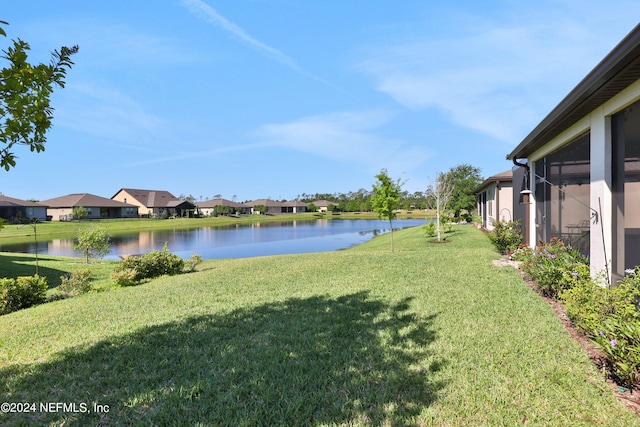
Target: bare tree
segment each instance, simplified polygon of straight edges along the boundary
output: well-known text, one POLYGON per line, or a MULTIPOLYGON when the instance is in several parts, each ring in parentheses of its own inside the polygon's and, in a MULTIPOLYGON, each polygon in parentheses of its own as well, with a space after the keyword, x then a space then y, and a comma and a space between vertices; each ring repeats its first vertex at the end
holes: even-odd
POLYGON ((442 220, 448 204, 451 200, 455 186, 450 174, 439 172, 436 178, 427 188, 427 202, 429 207, 436 210, 436 221, 437 237, 438 241, 441 241, 441 220, 442 220))

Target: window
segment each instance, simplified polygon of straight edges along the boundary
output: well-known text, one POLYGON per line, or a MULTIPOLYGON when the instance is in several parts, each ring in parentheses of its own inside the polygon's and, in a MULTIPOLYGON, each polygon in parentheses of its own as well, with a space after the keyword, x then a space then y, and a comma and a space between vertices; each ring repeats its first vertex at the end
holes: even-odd
POLYGON ((615 278, 623 277, 625 269, 632 268, 640 264, 640 102, 637 102, 624 110, 612 116, 612 167, 613 213, 612 230, 613 240, 612 269, 615 278))
POLYGON ((493 218, 493 206, 495 199, 495 188, 491 187, 488 191, 488 201, 487 205, 488 209, 488 215, 493 218))
POLYGON ((591 218, 590 199, 590 135, 587 133, 535 163, 536 231, 537 239, 547 242, 556 237, 580 250, 583 255, 589 256, 589 242, 591 218))

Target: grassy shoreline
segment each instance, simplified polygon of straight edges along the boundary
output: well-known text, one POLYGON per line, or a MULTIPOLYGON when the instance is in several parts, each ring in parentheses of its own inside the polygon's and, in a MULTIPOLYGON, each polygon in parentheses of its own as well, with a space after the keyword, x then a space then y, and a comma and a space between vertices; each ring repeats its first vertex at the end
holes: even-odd
MULTIPOLYGON (((616 400, 600 374, 547 306, 524 282, 514 269, 495 267, 491 261, 498 258, 485 235, 471 226, 457 226, 451 236, 451 244, 429 245, 420 227, 394 232, 395 253, 390 252, 388 235, 379 236, 361 246, 335 252, 205 261, 197 273, 160 278, 136 287, 113 290, 50 303, 0 317, 0 395, 7 402, 84 402, 110 406, 108 413, 60 413, 0 414, 0 424, 165 424, 169 423, 227 425, 516 425, 640 425, 638 418, 616 400)), ((73 267, 68 259, 60 259, 49 268, 63 270, 73 267)))

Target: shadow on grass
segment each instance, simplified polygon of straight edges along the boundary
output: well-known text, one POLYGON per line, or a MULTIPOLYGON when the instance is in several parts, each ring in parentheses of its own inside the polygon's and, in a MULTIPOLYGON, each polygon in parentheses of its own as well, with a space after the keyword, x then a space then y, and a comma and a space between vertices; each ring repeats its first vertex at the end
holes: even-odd
MULTIPOLYGON (((0 254, 0 271, 2 271, 0 277, 4 277, 15 278, 19 276, 32 276, 36 274, 35 257, 23 257, 14 255, 7 257, 0 254)), ((52 260, 44 256, 39 256, 38 261, 38 274, 42 277, 47 277, 47 283, 50 289, 56 287, 61 283, 60 276, 64 275, 67 272, 49 267, 46 267, 41 264, 52 260)))
POLYGON ((133 334, 114 338, 91 347, 68 350, 49 363, 16 369, 6 368, 0 372, 3 400, 13 402, 86 402, 90 411, 95 403, 109 406, 109 413, 66 413, 4 414, 0 424, 53 422, 67 425, 126 424, 172 425, 176 424, 251 425, 366 424, 413 425, 415 416, 432 404, 444 385, 430 378, 446 362, 431 355, 428 346, 437 337, 432 325, 435 316, 423 319, 408 311, 410 300, 393 305, 362 292, 333 299, 322 296, 271 303, 221 314, 193 317, 165 325, 148 327, 133 334))

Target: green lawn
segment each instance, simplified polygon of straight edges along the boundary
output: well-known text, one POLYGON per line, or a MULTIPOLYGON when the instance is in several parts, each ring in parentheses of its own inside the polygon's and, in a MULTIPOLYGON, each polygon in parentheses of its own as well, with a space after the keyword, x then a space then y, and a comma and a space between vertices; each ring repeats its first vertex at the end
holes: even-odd
MULTIPOLYGON (((203 262, 196 273, 158 279, 139 286, 93 293, 28 309, 0 317, 0 402, 53 402, 86 403, 91 413, 62 412, 0 415, 1 425, 63 424, 68 425, 431 425, 443 426, 512 425, 640 425, 640 418, 619 404, 601 376, 548 307, 522 280, 514 268, 493 266, 491 260, 499 258, 485 235, 471 226, 457 226, 447 244, 429 244, 419 227, 394 232, 395 253, 391 253, 388 234, 353 249, 336 252, 203 262), (94 403, 109 408, 109 412, 93 412, 94 403)), ((51 260, 50 269, 61 272, 73 266, 68 259, 51 260)))

